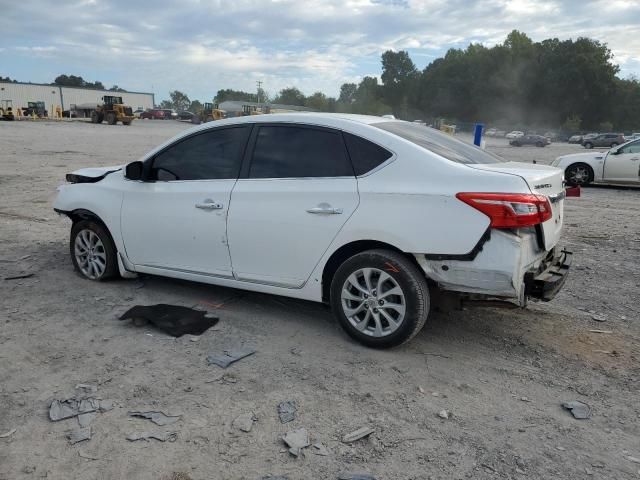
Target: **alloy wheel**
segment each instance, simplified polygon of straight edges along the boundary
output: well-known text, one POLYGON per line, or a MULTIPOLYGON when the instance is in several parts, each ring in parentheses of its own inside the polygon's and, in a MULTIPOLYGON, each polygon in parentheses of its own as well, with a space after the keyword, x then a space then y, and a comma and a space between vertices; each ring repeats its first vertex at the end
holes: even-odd
POLYGON ((74 243, 74 252, 78 267, 85 276, 93 280, 102 277, 106 270, 107 266, 107 254, 103 243, 97 234, 89 229, 82 229, 76 236, 74 243))
POLYGON ((351 325, 364 334, 374 337, 384 337, 392 334, 400 327, 404 320, 406 311, 406 304, 405 295, 397 281, 383 270, 372 268, 362 268, 352 273, 344 282, 341 293, 341 303, 344 314, 351 325))

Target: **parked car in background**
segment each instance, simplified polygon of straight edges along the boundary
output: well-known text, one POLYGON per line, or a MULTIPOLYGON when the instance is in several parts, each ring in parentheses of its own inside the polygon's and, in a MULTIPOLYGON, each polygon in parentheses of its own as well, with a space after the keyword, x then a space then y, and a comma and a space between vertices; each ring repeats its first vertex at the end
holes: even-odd
POLYGON ((391 347, 408 341, 422 329, 431 309, 430 293, 440 289, 478 298, 505 298, 524 306, 528 297, 551 300, 567 279, 571 254, 561 249, 564 189, 561 170, 549 166, 506 161, 442 132, 412 123, 372 116, 318 113, 298 113, 238 117, 208 123, 186 130, 127 166, 80 169, 66 176, 69 184, 60 186, 53 208, 71 219, 70 256, 76 270, 87 279, 99 281, 120 275, 131 278, 140 272, 328 303, 347 334, 363 344, 379 348, 391 347))
POLYGON ((157 119, 162 120, 165 118, 165 114, 163 110, 157 109, 150 109, 140 114, 140 119, 150 119, 152 120, 157 119))
POLYGON ((611 148, 626 142, 622 134, 614 133, 603 133, 605 134, 600 134, 592 138, 583 138, 582 144, 585 148, 590 149, 596 147, 602 147, 611 148))
POLYGON ((193 112, 187 111, 181 111, 177 113, 178 120, 189 121, 193 121, 193 119, 195 115, 193 112))
POLYGON ((509 144, 518 147, 526 145, 534 145, 537 147, 543 147, 551 143, 550 138, 544 136, 538 135, 533 135, 527 134, 510 140, 509 144))
POLYGON ((491 137, 495 137, 497 132, 497 129, 495 128, 490 128, 486 130, 485 135, 491 137))
POLYGON ((513 139, 518 138, 524 136, 524 132, 520 131, 510 131, 512 132, 508 133, 505 135, 507 139, 513 139))
POLYGON ((173 120, 178 119, 178 115, 174 110, 168 109, 164 109, 162 110, 164 113, 164 119, 168 120, 175 119, 173 120))
POLYGON ((625 136, 625 140, 628 141, 639 139, 640 139, 640 132, 637 133, 635 132, 628 136, 625 136))
POLYGON ((579 134, 577 134, 569 137, 568 142, 570 144, 581 144, 583 139, 583 135, 579 134))
POLYGON ((565 179, 568 184, 584 186, 593 183, 611 183, 640 184, 640 138, 613 148, 606 152, 592 152, 567 155, 556 158, 550 165, 563 169, 565 173, 565 179))
POLYGON ((138 108, 133 112, 133 116, 138 119, 140 119, 142 114, 144 113, 144 109, 140 108, 138 108))

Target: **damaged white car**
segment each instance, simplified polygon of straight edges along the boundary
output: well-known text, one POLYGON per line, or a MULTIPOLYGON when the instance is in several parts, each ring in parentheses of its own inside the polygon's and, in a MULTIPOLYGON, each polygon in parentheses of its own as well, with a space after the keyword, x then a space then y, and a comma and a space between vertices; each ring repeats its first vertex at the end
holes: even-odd
POLYGON ((629 184, 634 185, 640 184, 640 139, 634 140, 612 148, 606 152, 592 152, 566 155, 558 157, 552 162, 552 166, 558 167, 565 171, 566 182, 570 185, 577 186, 585 186, 591 183, 629 184))
POLYGON ((389 347, 403 343, 418 333, 429 315, 432 294, 441 289, 467 296, 512 300, 524 306, 528 296, 549 301, 562 286, 568 273, 570 254, 557 246, 562 232, 564 188, 561 170, 547 166, 508 162, 433 129, 403 121, 367 116, 304 113, 254 116, 222 120, 188 130, 126 166, 83 169, 67 175, 68 184, 60 186, 54 209, 72 220, 70 250, 74 266, 84 277, 94 280, 152 274, 329 303, 348 335, 371 347, 389 347))

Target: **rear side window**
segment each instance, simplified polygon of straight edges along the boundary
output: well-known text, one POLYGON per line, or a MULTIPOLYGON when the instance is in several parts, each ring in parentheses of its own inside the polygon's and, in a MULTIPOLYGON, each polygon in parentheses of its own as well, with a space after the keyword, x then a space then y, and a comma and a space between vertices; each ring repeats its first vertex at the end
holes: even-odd
POLYGON ((189 180, 222 179, 234 179, 238 177, 241 161, 241 157, 250 130, 248 126, 211 130, 183 140, 169 147, 155 157, 151 170, 152 179, 162 181, 189 180))
POLYGON ((504 162, 505 160, 475 146, 463 142, 449 135, 432 128, 407 122, 398 121, 396 122, 384 122, 372 124, 373 126, 389 132, 424 148, 449 160, 464 164, 487 164, 504 162))
POLYGON ((364 175, 377 167, 393 156, 391 152, 363 138, 344 132, 344 136, 349 154, 351 159, 356 176, 364 175))
POLYGON ((345 146, 340 132, 299 126, 261 126, 258 131, 249 174, 249 178, 291 178, 314 177, 333 177, 354 176, 353 168, 347 156, 345 146))

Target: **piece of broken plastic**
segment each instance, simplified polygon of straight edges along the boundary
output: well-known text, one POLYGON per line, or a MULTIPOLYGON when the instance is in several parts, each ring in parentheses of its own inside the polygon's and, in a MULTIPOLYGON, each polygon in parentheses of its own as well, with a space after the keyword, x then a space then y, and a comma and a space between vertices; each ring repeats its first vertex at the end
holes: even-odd
POLYGON ((177 438, 177 432, 135 432, 125 437, 130 441, 134 441, 143 440, 147 441, 151 439, 158 440, 162 442, 175 442, 177 438))
POLYGON ((141 318, 148 321, 160 330, 174 337, 179 337, 186 334, 195 335, 200 335, 219 321, 218 317, 212 316, 205 311, 197 310, 188 307, 163 304, 146 306, 134 306, 119 317, 120 320, 141 318))
POLYGON ((295 456, 299 456, 301 450, 309 446, 310 444, 308 431, 304 428, 301 428, 287 432, 281 439, 286 443, 289 448, 290 453, 295 456))
POLYGON ((562 407, 570 411, 573 416, 577 419, 589 419, 591 412, 590 406, 585 403, 575 400, 562 403, 562 407))
POLYGON ((241 359, 254 354, 256 350, 249 348, 240 348, 232 350, 226 350, 221 354, 210 354, 207 358, 208 363, 217 365, 223 368, 227 368, 231 364, 241 359))
POLYGON ((50 406, 49 413, 49 417, 51 421, 57 421, 78 416, 85 413, 94 412, 100 408, 100 401, 92 398, 78 400, 74 399, 58 400, 53 400, 50 406))
POLYGON ((162 426, 172 424, 178 421, 181 417, 180 415, 174 416, 167 415, 162 412, 158 411, 130 411, 129 416, 146 418, 150 420, 157 425, 162 426))
POLYGON ((87 440, 90 440, 92 435, 91 427, 86 427, 84 428, 79 428, 75 430, 71 431, 67 433, 67 437, 71 445, 87 440))
POLYGON ((281 423, 287 423, 292 421, 295 419, 295 415, 297 410, 297 406, 295 401, 286 401, 280 403, 277 408, 279 416, 281 423))

